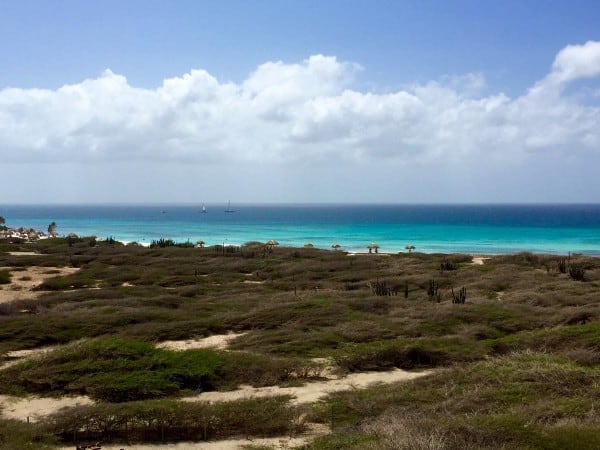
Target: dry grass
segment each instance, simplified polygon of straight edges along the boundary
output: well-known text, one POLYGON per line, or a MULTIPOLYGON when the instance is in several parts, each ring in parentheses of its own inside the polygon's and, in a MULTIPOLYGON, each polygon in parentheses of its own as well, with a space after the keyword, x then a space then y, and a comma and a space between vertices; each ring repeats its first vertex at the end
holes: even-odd
MULTIPOLYGON (((534 448, 573 434, 590 438, 595 416, 589 421, 570 402, 579 399, 588 406, 587 397, 572 392, 560 379, 567 376, 584 393, 600 362, 600 260, 576 255, 569 262, 585 269, 585 281, 577 281, 559 270, 560 257, 524 253, 480 259, 475 265, 469 255, 429 255, 417 253, 392 255, 356 255, 313 249, 277 248, 267 255, 251 246, 224 255, 215 248, 144 248, 82 239, 70 245, 62 239, 49 239, 29 246, 0 244, 0 267, 10 267, 10 282, 25 282, 34 268, 49 278, 25 297, 0 304, 0 353, 71 343, 84 339, 101 343, 116 338, 127 342, 152 344, 167 341, 198 340, 229 333, 239 334, 227 351, 228 373, 215 371, 219 389, 231 389, 241 383, 263 385, 297 382, 289 376, 311 367, 313 357, 335 359, 341 372, 422 367, 450 368, 441 375, 412 383, 412 389, 395 386, 376 395, 370 390, 332 397, 340 423, 352 427, 345 437, 336 435, 316 443, 314 448, 437 448, 494 448, 516 444, 534 448), (397 295, 375 296, 368 285, 380 279, 397 295), (451 291, 465 287, 467 292, 466 304, 453 305, 451 291), (439 287, 440 301, 428 301, 427 288, 433 278, 439 287), (537 399, 551 394, 557 408, 543 408, 537 399), (533 398, 533 407, 526 410, 513 405, 533 398), (527 416, 536 417, 536 427, 522 428, 527 416), (489 367, 488 358, 505 371, 489 367), (575 427, 569 420, 575 418, 582 421, 575 427)), ((18 388, 23 392, 37 391, 43 376, 28 365, 15 365, 3 372, 3 390, 18 388)), ((63 361, 49 355, 39 363, 63 381, 72 379, 73 355, 63 354, 63 361)), ((74 384, 57 383, 46 391, 71 392, 74 384)), ((145 368, 143 358, 131 361, 130 372, 145 368)), ((152 370, 159 378, 174 367, 167 364, 152 370)), ((181 386, 159 395, 183 395, 181 386)))

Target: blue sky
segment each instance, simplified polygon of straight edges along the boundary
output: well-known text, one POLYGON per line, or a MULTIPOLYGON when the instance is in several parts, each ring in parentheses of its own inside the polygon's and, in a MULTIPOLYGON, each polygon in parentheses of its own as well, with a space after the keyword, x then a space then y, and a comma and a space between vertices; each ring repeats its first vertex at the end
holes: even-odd
POLYGON ((255 201, 508 202, 600 201, 600 183, 594 169, 600 161, 600 87, 597 55, 600 38, 600 2, 594 1, 215 1, 0 1, 0 136, 1 176, 15 187, 14 194, 0 202, 181 201, 236 199, 255 201), (53 190, 40 189, 30 174, 40 183, 53 183, 53 190))
POLYGON ((596 1, 358 1, 349 0, 305 1, 110 1, 3 1, 0 17, 0 52, 2 59, 0 87, 56 87, 96 76, 107 68, 125 75, 135 85, 146 87, 159 86, 164 78, 181 75, 193 68, 203 68, 221 80, 241 81, 261 62, 276 60, 294 62, 315 54, 335 55, 341 60, 358 62, 367 69, 363 83, 377 89, 398 88, 404 84, 435 79, 442 75, 483 71, 498 89, 515 95, 544 75, 555 53, 567 43, 579 43, 600 38, 600 3, 596 1))

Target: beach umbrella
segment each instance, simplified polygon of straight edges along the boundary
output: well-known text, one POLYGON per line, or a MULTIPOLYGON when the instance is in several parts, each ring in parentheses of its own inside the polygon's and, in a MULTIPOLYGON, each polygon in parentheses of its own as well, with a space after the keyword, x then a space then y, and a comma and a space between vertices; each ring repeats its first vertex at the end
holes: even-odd
POLYGON ((408 246, 407 244, 405 248, 409 251, 410 254, 416 247, 414 245, 409 244, 408 246))
POLYGON ((374 243, 369 244, 368 247, 369 253, 372 253, 372 250, 375 250, 375 253, 378 253, 379 246, 378 244, 373 242, 374 243))
POLYGON ((203 248, 205 245, 205 241, 201 240, 198 240, 197 242, 197 246, 201 248, 203 248))
POLYGON ((341 247, 341 245, 337 243, 334 243, 331 247, 335 250, 339 250, 341 247))
POLYGON ((309 242, 310 243, 306 243, 304 246, 304 248, 314 248, 314 245, 313 244, 309 242))
POLYGON ((271 246, 275 246, 279 245, 279 242, 275 240, 269 240, 266 244, 266 245, 271 246))

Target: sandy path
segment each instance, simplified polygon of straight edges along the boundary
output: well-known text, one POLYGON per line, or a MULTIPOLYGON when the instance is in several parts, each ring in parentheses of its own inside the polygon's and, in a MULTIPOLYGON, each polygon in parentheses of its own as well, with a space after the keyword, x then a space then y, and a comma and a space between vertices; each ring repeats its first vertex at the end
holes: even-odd
POLYGON ((0 303, 6 303, 17 300, 35 298, 41 295, 43 292, 32 290, 47 279, 59 276, 63 276, 72 274, 80 270, 79 268, 65 267, 48 267, 32 266, 20 271, 16 271, 8 267, 0 269, 8 269, 11 273, 11 283, 6 285, 0 285, 0 303))
MULTIPOLYGON (((410 372, 399 369, 383 372, 366 372, 353 374, 341 378, 318 382, 308 383, 303 386, 293 387, 283 387, 273 386, 258 388, 244 386, 237 390, 225 392, 206 392, 196 396, 182 398, 183 402, 208 401, 215 402, 236 400, 251 397, 265 397, 279 395, 290 395, 294 397, 293 402, 297 404, 314 402, 331 393, 347 390, 363 388, 376 383, 390 383, 415 379, 430 374, 432 371, 410 372)), ((31 422, 52 414, 62 408, 95 403, 88 397, 83 396, 54 398, 33 396, 24 398, 0 395, 0 405, 2 416, 25 421, 29 415, 31 422)))
POLYGON ((25 251, 13 251, 11 252, 7 252, 9 255, 14 256, 44 256, 44 254, 39 253, 35 252, 25 251))
POLYGON ((229 401, 252 397, 266 397, 280 395, 290 395, 294 397, 293 402, 298 404, 315 402, 331 393, 348 390, 363 388, 376 383, 390 383, 410 380, 430 374, 432 371, 410 372, 399 369, 381 372, 367 372, 351 374, 345 377, 324 381, 308 383, 302 386, 292 387, 286 387, 272 386, 256 388, 249 386, 241 386, 238 390, 223 392, 205 392, 195 396, 182 398, 183 401, 208 401, 212 402, 229 401))
POLYGON ((0 405, 2 416, 13 419, 26 421, 28 416, 32 423, 46 416, 53 414, 62 408, 83 405, 92 404, 93 402, 90 398, 82 396, 71 397, 51 398, 36 397, 34 396, 25 398, 0 395, 0 405))
POLYGON ((0 365, 0 370, 2 370, 12 366, 20 362, 24 359, 33 357, 47 353, 53 351, 58 347, 43 347, 41 348, 28 349, 20 350, 10 351, 6 353, 6 357, 10 358, 10 360, 0 365))
POLYGON ((213 335, 205 338, 182 340, 165 341, 157 344, 157 347, 176 351, 182 351, 190 349, 201 349, 210 348, 222 350, 226 349, 229 346, 230 342, 237 338, 246 334, 247 333, 227 333, 229 334, 213 335))
MULTIPOLYGON (((182 442, 174 444, 143 444, 127 445, 123 444, 113 445, 102 445, 102 450, 118 450, 122 449, 129 450, 227 450, 239 450, 249 445, 260 446, 269 446, 276 449, 286 449, 298 447, 304 445, 309 437, 299 437, 293 438, 285 437, 263 438, 234 439, 208 442, 182 442)), ((59 450, 73 450, 74 445, 66 447, 60 447, 59 450)))

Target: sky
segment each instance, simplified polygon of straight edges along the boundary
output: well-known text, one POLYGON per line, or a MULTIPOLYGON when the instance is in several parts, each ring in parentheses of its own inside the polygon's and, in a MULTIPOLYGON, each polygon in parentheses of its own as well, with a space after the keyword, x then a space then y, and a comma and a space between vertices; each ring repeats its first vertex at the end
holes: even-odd
POLYGON ((599 203, 600 195, 600 1, 336 1, 78 1, 0 1, 0 204, 93 203, 311 203, 599 203))

